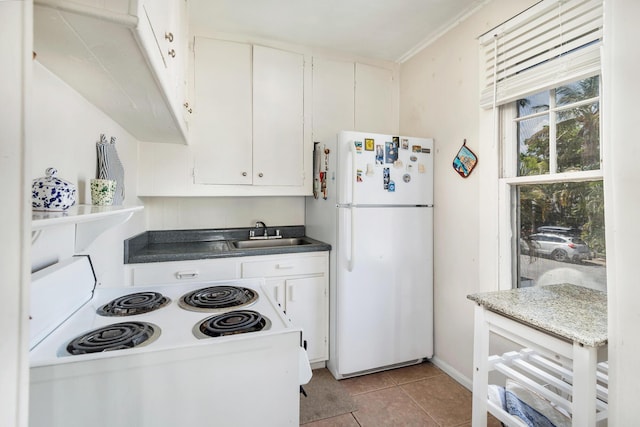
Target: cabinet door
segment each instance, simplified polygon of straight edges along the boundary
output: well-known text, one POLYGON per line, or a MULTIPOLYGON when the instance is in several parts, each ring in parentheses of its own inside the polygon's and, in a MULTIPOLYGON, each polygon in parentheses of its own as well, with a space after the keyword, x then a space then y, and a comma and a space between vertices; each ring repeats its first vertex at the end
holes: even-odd
POLYGON ((254 46, 253 55, 253 166, 253 185, 290 186, 299 186, 303 184, 304 112, 304 55, 261 46, 254 46))
POLYGON ((393 71, 391 70, 364 64, 355 63, 355 130, 376 133, 389 134, 393 134, 397 133, 395 124, 393 102, 394 104, 394 90, 393 71))
POLYGON ((187 4, 187 0, 177 0, 174 9, 173 24, 170 29, 173 41, 169 43, 175 54, 172 58, 173 65, 172 76, 172 81, 175 88, 175 101, 177 104, 178 111, 182 111, 182 117, 188 129, 190 118, 189 110, 190 106, 187 99, 187 83, 188 51, 188 15, 187 4))
POLYGON ((169 46, 169 40, 165 38, 165 34, 171 32, 171 17, 173 16, 174 10, 173 9, 175 2, 170 0, 146 1, 143 6, 144 12, 152 28, 156 42, 164 63, 165 67, 169 67, 169 60, 168 56, 169 46))
POLYGON ((251 46, 247 44, 196 37, 194 45, 194 97, 193 116, 191 122, 191 140, 194 152, 194 179, 196 184, 252 184, 252 103, 251 46))
POLYGON ((285 293, 285 280, 281 278, 276 278, 274 279, 269 279, 265 280, 265 287, 270 294, 274 299, 280 306, 284 312, 286 308, 285 293))
POLYGON ((334 60, 314 57, 313 64, 313 141, 324 143, 335 140, 339 131, 344 130, 354 130, 354 63, 352 62, 334 60))
POLYGON ((307 343, 307 351, 310 362, 326 360, 328 356, 327 340, 328 336, 328 305, 327 284, 325 276, 290 279, 285 281, 286 305, 285 309, 293 324, 303 329, 303 338, 307 343))

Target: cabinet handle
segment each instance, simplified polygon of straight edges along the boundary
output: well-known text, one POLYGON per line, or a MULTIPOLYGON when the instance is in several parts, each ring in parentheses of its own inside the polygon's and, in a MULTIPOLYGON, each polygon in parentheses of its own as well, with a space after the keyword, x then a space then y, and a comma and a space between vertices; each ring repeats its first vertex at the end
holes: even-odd
POLYGON ((242 172, 242 176, 245 177, 247 176, 247 172, 242 172))
POLYGON ((176 277, 179 279, 190 279, 197 278, 200 274, 196 271, 180 271, 176 273, 176 277))
POLYGON ((257 175, 261 178, 263 177, 263 173, 261 172, 257 175))
POLYGON ((287 269, 291 269, 294 268, 294 265, 290 264, 276 264, 275 268, 279 270, 287 269))
POLYGON ((170 32, 166 32, 165 35, 165 39, 169 41, 169 42, 173 42, 174 38, 173 34, 170 32))
POLYGON ((189 103, 187 102, 186 101, 183 105, 187 110, 188 113, 192 113, 192 109, 189 107, 189 103))
POLYGON ((172 49, 168 51, 168 55, 172 57, 173 58, 175 58, 176 54, 175 50, 173 49, 172 49))

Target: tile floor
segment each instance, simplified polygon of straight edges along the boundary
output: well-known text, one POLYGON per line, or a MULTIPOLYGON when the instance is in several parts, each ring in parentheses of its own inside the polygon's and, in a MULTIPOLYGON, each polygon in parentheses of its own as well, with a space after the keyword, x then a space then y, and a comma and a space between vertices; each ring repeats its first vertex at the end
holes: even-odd
MULTIPOLYGON (((406 427, 412 426, 439 427, 466 427, 471 426, 472 393, 432 364, 427 362, 421 364, 349 379, 340 380, 358 404, 358 410, 348 414, 304 424, 304 427, 385 427, 389 426, 406 427)), ((488 427, 500 427, 499 421, 490 416, 488 422, 488 427)))

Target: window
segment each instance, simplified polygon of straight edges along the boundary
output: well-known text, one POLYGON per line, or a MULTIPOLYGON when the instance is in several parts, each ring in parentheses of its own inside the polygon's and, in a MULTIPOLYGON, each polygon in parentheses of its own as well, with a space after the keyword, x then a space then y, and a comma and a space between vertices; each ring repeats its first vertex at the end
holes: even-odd
POLYGON ((600 120, 600 83, 603 24, 603 0, 543 0, 479 37, 481 70, 480 107, 493 110, 494 124, 500 118, 494 137, 499 142, 501 167, 499 174, 499 283, 501 289, 558 283, 568 283, 606 290, 606 252, 604 233, 603 177, 601 169, 600 120))
POLYGON ((508 195, 508 215, 513 237, 511 274, 514 286, 521 287, 558 283, 570 283, 606 291, 606 249, 604 237, 604 207, 600 147, 600 77, 596 75, 523 97, 501 107, 503 138, 503 168, 501 180, 508 195))

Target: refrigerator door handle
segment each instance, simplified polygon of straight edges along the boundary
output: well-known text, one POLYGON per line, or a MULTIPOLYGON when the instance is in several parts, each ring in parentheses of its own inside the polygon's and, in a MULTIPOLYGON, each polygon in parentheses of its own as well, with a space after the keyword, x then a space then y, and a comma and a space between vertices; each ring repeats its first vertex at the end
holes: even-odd
MULTIPOLYGON (((350 177, 351 183, 351 197, 349 203, 354 203, 355 198, 355 193, 357 178, 357 165, 356 161, 357 155, 356 148, 355 144, 350 144, 351 160, 352 160, 350 177)), ((353 225, 353 220, 351 224, 353 225)), ((352 228, 353 231, 353 226, 352 228)))
POLYGON ((355 255, 355 215, 356 209, 352 208, 349 208, 350 220, 350 225, 349 236, 350 240, 349 245, 349 251, 350 255, 349 256, 347 268, 349 272, 353 271, 355 255))

